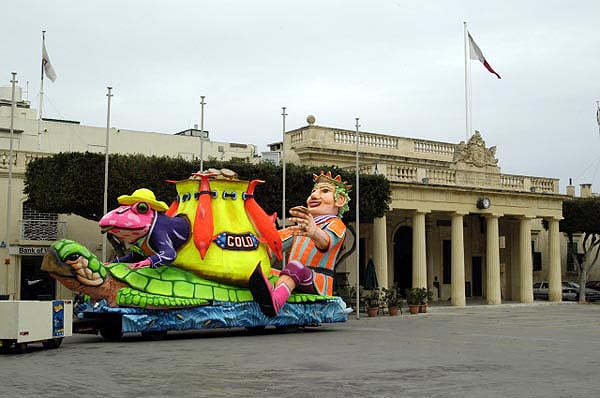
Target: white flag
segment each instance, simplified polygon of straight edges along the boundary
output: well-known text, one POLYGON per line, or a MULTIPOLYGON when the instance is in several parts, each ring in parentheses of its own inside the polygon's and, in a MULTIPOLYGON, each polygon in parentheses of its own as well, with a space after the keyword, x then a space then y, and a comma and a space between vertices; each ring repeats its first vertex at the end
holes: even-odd
POLYGON ((475 42, 468 32, 470 59, 480 61, 489 72, 497 76, 498 79, 501 79, 500 75, 494 71, 485 58, 480 48, 475 42))
POLYGON ((56 78, 56 74, 52 65, 45 46, 45 43, 43 43, 43 54, 42 63, 43 69, 47 77, 53 82, 54 82, 56 78))

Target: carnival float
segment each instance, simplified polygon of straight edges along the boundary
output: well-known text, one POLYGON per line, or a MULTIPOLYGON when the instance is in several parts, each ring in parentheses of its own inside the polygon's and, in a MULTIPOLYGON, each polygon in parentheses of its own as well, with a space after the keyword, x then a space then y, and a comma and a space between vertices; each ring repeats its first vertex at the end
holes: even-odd
POLYGON ((99 223, 102 232, 111 234, 130 248, 127 254, 104 264, 90 249, 73 240, 60 240, 54 243, 44 258, 41 268, 69 289, 87 300, 75 305, 80 331, 99 332, 105 339, 118 340, 125 333, 139 332, 150 338, 161 338, 169 331, 227 328, 244 328, 255 330, 273 326, 277 328, 315 326, 325 323, 345 322, 350 311, 340 297, 293 292, 277 316, 265 316, 248 287, 250 276, 258 269, 274 284, 280 272, 271 266, 273 260, 283 260, 282 242, 275 223, 276 215, 268 215, 254 198, 254 191, 262 180, 243 181, 232 170, 211 170, 195 173, 185 180, 167 182, 175 185, 177 197, 170 206, 156 198, 153 192, 145 188, 136 189, 131 195, 123 195, 118 198, 120 206, 104 215, 99 223))

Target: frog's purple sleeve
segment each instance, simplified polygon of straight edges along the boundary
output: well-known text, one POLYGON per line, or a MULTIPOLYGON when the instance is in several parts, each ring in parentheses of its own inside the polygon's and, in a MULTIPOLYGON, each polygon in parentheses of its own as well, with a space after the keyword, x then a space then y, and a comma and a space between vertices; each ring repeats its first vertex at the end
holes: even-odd
POLYGON ((146 257, 135 251, 131 250, 133 251, 130 251, 126 254, 124 256, 116 257, 110 262, 114 263, 132 263, 143 260, 146 257))
POLYGON ((157 216, 149 232, 147 240, 147 245, 155 253, 147 258, 151 261, 150 267, 155 268, 170 264, 174 261, 177 255, 177 249, 187 242, 190 236, 190 226, 186 218, 180 217, 170 217, 158 212, 157 216))

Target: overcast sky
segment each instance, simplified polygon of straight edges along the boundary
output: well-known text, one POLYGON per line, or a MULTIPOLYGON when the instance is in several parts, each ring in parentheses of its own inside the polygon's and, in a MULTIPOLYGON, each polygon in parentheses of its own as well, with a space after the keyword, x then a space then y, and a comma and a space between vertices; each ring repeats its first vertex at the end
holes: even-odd
POLYGON ((560 178, 562 194, 571 177, 574 185, 592 182, 595 193, 600 191, 600 135, 595 113, 600 94, 600 31, 600 0, 557 1, 553 0, 428 1, 376 0, 258 0, 126 1, 122 0, 58 1, 18 1, 6 2, 2 8, 3 37, 0 41, 0 85, 10 85, 10 72, 17 72, 21 87, 29 86, 28 98, 36 109, 39 102, 41 31, 46 30, 46 47, 58 77, 54 83, 45 80, 44 117, 76 120, 86 125, 106 126, 106 86, 113 86, 111 113, 112 126, 126 129, 174 133, 200 124, 200 95, 206 95, 204 126, 214 141, 254 143, 264 152, 268 144, 281 140, 281 106, 287 106, 287 130, 306 125, 306 115, 313 114, 318 125, 354 130, 355 117, 360 117, 361 131, 457 143, 466 137, 463 20, 491 66, 503 77, 500 81, 477 61, 471 61, 473 128, 479 130, 488 146, 497 146, 496 155, 503 173, 560 178))

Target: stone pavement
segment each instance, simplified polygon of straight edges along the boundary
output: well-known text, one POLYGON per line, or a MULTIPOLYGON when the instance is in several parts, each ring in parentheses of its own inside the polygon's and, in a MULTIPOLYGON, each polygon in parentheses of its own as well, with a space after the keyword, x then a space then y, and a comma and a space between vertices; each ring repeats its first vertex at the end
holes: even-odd
POLYGON ((462 308, 439 305, 431 307, 429 313, 416 315, 384 316, 356 319, 352 313, 346 323, 325 325, 300 332, 278 333, 272 329, 257 335, 238 330, 172 333, 163 341, 145 341, 138 335, 128 335, 119 343, 105 342, 98 336, 78 335, 66 338, 61 348, 50 350, 33 345, 29 353, 21 355, 0 355, 0 397, 337 397, 589 397, 600 395, 600 305, 558 304, 537 302, 533 305, 505 304, 496 306, 472 305, 462 308))

